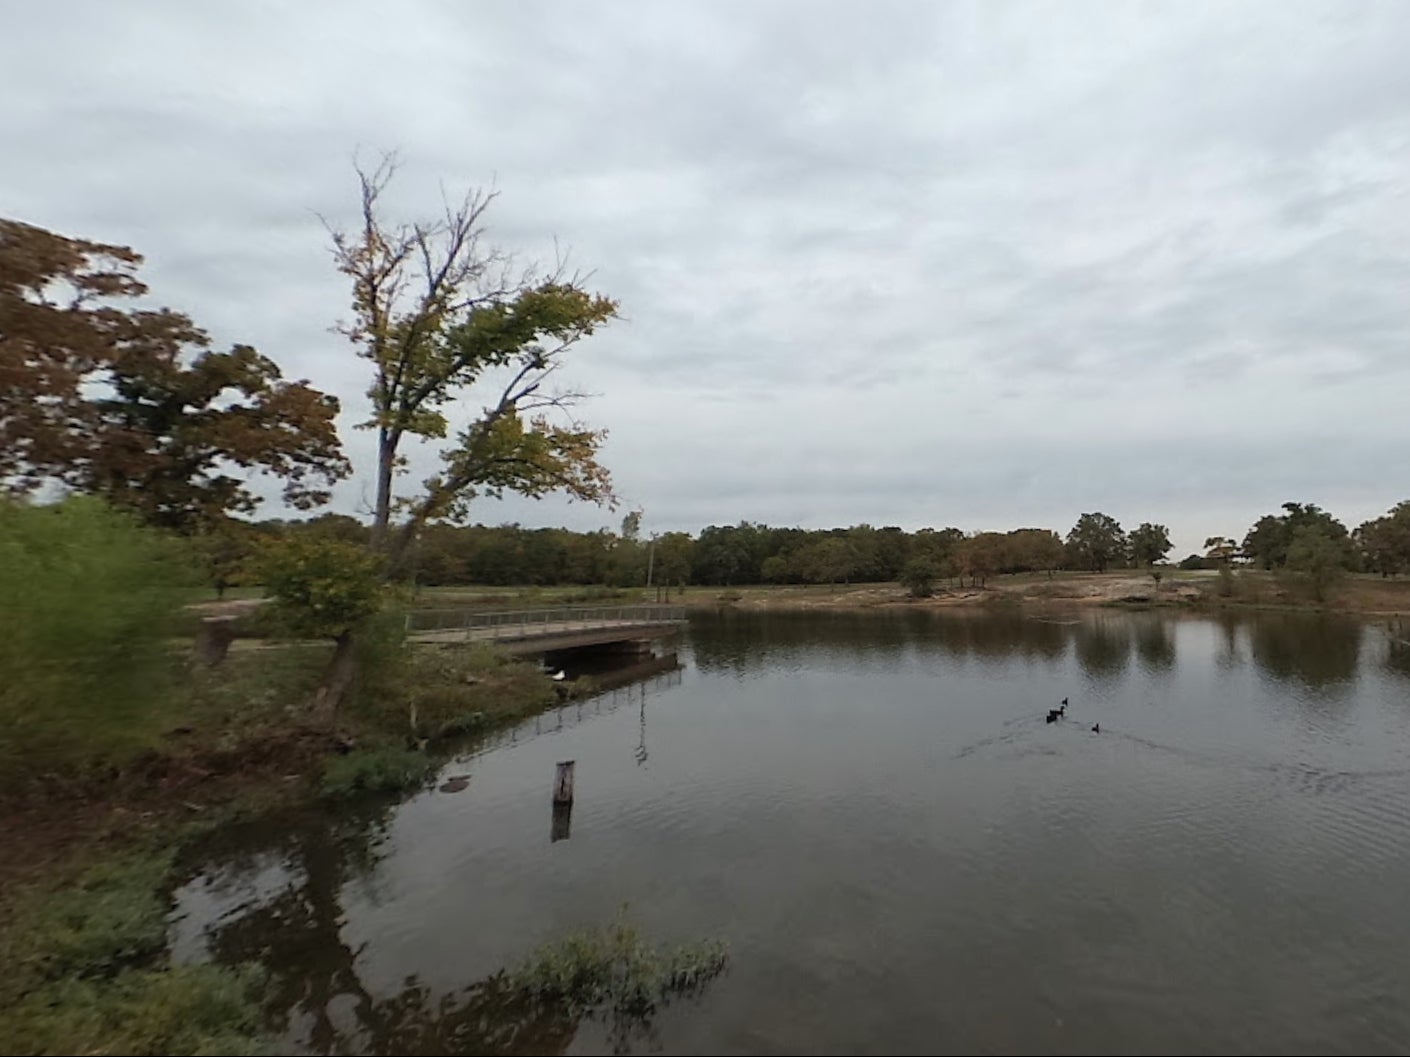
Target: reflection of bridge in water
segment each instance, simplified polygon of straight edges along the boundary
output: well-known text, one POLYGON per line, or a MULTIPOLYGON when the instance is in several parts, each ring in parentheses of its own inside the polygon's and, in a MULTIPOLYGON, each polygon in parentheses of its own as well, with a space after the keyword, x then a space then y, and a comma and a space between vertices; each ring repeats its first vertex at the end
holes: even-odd
POLYGON ((479 752, 520 743, 538 736, 556 734, 574 728, 583 722, 612 713, 626 705, 639 706, 642 710, 642 737, 636 752, 639 763, 646 760, 644 739, 645 703, 650 694, 682 685, 684 668, 673 653, 646 662, 619 668, 595 677, 598 685, 608 687, 591 697, 567 701, 486 739, 479 748, 479 752))
POLYGON ((462 610, 414 610, 407 615, 406 629, 409 640, 421 643, 450 645, 479 642, 491 643, 511 653, 531 654, 621 643, 638 643, 675 635, 686 622, 686 612, 683 606, 653 605, 566 607, 497 612, 462 610))

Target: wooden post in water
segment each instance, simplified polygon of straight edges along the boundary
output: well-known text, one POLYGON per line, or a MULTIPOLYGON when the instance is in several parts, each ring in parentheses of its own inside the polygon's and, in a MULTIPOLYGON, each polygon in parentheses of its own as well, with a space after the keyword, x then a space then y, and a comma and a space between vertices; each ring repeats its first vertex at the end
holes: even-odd
POLYGON ((571 838, 571 824, 572 806, 571 802, 565 803, 554 802, 552 809, 552 819, 550 841, 551 843, 571 838))
POLYGON ((574 778, 575 760, 557 762, 553 794, 553 804, 572 804, 574 797, 574 778))
POLYGON ((553 792, 551 842, 568 839, 571 831, 571 817, 574 794, 574 782, 575 760, 557 762, 553 792))

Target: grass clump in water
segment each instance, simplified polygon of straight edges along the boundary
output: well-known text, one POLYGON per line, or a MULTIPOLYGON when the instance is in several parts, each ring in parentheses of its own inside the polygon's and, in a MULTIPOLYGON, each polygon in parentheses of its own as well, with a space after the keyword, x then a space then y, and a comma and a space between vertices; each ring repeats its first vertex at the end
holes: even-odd
POLYGON ((373 749, 353 751, 344 756, 332 758, 325 764, 322 781, 322 792, 329 797, 348 796, 360 792, 377 792, 400 791, 414 788, 425 782, 436 766, 435 762, 422 753, 398 747, 386 747, 373 749))
POLYGON ((507 978, 511 986, 540 1001, 555 1005, 570 1015, 583 1015, 606 1009, 616 1014, 641 1015, 672 998, 697 991, 723 971, 727 962, 727 947, 722 941, 701 941, 663 950, 647 944, 632 925, 620 919, 612 925, 584 930, 539 948, 507 978))

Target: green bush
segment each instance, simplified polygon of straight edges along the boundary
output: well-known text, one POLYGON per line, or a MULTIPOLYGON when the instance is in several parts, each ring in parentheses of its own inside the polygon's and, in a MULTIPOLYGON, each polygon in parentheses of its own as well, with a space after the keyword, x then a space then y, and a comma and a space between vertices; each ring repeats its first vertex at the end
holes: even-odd
POLYGON ((938 575, 938 571, 934 562, 927 558, 915 558, 908 562, 902 572, 900 581, 912 598, 925 598, 933 595, 935 581, 938 575))
POLYGON ((13 501, 0 501, 0 673, 0 772, 15 775, 80 764, 118 762, 155 743, 178 711, 171 690, 172 663, 168 644, 182 601, 195 575, 188 551, 177 542, 90 497, 76 497, 46 507, 13 501))
POLYGON ((422 753, 400 748, 380 748, 350 752, 344 756, 334 757, 325 764, 322 782, 323 794, 330 796, 348 796, 359 792, 398 791, 414 788, 422 784, 436 768, 436 763, 422 753))
POLYGON ((311 638, 338 638, 360 628, 383 604, 382 558, 358 544, 315 535, 297 535, 270 540, 259 557, 258 568, 270 600, 267 604, 271 619, 279 621, 290 635, 311 638))

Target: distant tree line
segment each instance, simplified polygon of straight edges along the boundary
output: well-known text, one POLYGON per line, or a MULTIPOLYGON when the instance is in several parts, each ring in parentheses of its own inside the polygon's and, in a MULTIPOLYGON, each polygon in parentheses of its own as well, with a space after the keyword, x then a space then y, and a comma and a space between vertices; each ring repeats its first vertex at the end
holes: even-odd
MULTIPOLYGON (((561 528, 528 528, 518 525, 433 525, 425 527, 406 562, 405 578, 421 585, 538 585, 571 584, 645 585, 838 584, 906 580, 921 582, 945 579, 978 586, 998 574, 1147 565, 1162 560, 1171 547, 1165 527, 1147 524, 1127 535, 1115 520, 1100 514, 1084 515, 1065 539, 1052 530, 1037 528, 967 534, 956 528, 907 530, 865 525, 819 530, 777 527, 751 522, 707 527, 696 535, 676 531, 643 538, 639 511, 625 517, 620 530, 573 531, 561 528)), ((372 527, 347 515, 326 514, 306 520, 229 521, 211 542, 211 580, 220 590, 246 578, 243 568, 246 555, 258 552, 260 539, 309 535, 352 543, 366 543, 372 527)))
MULTIPOLYGON (((1065 536, 1044 527, 967 533, 953 527, 909 532, 895 526, 862 525, 816 530, 748 522, 710 526, 695 535, 679 532, 643 536, 639 511, 627 515, 619 530, 574 531, 562 528, 530 528, 519 525, 428 525, 408 558, 405 578, 421 585, 656 585, 837 584, 902 581, 922 595, 942 580, 980 587, 993 575, 1152 568, 1165 562, 1172 547, 1167 526, 1147 521, 1128 531, 1117 520, 1101 512, 1084 513, 1065 536)), ((1317 572, 1326 579, 1349 570, 1393 575, 1410 570, 1410 505, 1409 501, 1351 531, 1316 504, 1286 503, 1280 513, 1260 517, 1239 542, 1231 537, 1209 537, 1203 554, 1193 554, 1179 563, 1182 568, 1218 569, 1222 564, 1317 572)), ((311 533, 352 543, 366 542, 370 527, 347 515, 327 514, 307 520, 238 522, 212 561, 212 582, 230 584, 240 579, 241 556, 260 537, 311 533)))

